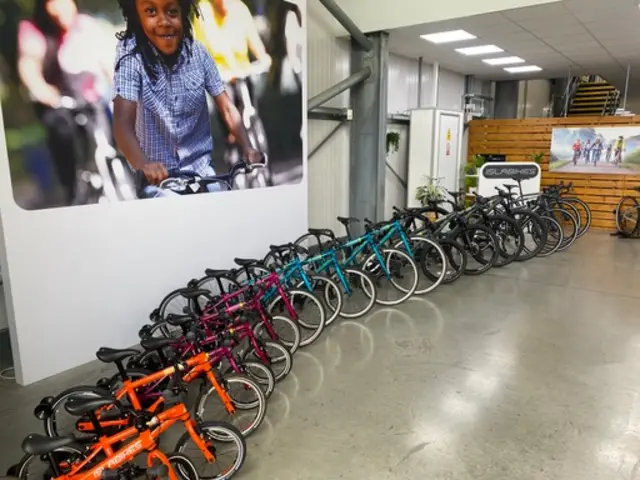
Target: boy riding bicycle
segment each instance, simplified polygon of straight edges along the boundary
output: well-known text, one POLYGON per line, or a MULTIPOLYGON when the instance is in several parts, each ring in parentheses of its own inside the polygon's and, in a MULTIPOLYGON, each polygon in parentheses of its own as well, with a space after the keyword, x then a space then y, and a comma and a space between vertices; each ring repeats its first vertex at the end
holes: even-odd
MULTIPOLYGON (((150 185, 157 185, 168 177, 168 171, 177 169, 194 172, 204 177, 215 176, 215 172, 211 164, 211 154, 213 147, 205 91, 212 96, 221 115, 242 149, 245 158, 251 163, 259 162, 262 157, 250 144, 239 112, 225 91, 225 86, 216 64, 202 44, 194 40, 191 18, 197 18, 196 0, 117 0, 126 21, 126 30, 118 34, 119 41, 116 60, 114 87, 114 133, 118 146, 133 168, 142 172, 150 185)), ((146 193, 154 196, 162 193, 152 187, 146 193)))

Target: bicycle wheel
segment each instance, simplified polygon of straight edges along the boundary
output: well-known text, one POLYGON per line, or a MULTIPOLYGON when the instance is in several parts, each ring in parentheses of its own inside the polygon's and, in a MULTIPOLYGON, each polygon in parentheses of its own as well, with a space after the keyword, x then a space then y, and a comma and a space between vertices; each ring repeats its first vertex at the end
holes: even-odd
POLYGON ((198 419, 203 420, 210 418, 224 418, 238 429, 246 437, 254 433, 264 419, 267 406, 265 395, 257 382, 245 376, 232 374, 223 378, 220 383, 229 395, 236 410, 234 415, 230 416, 224 407, 213 385, 201 389, 196 402, 195 412, 198 419))
MULTIPOLYGON (((348 268, 341 271, 344 281, 348 286, 348 291, 337 273, 332 277, 334 281, 342 287, 341 291, 343 298, 342 307, 339 314, 341 318, 352 319, 359 318, 365 315, 374 307, 377 297, 377 290, 374 282, 371 277, 361 270, 352 268, 348 268)), ((325 290, 325 300, 329 309, 337 309, 337 303, 330 297, 331 291, 325 290)))
MULTIPOLYGON (((325 276, 316 275, 308 277, 312 284, 312 290, 318 299, 324 299, 331 298, 333 304, 329 305, 322 305, 327 315, 325 323, 325 327, 331 325, 339 315, 343 305, 343 297, 341 289, 336 282, 325 276), (331 290, 330 294, 327 294, 327 290, 331 290)), ((305 289, 305 284, 302 279, 299 284, 296 285, 295 289, 305 289)))
POLYGON ((547 243, 547 231, 543 219, 536 213, 527 209, 517 209, 511 213, 518 223, 525 236, 524 246, 520 254, 515 261, 521 262, 529 260, 539 254, 547 243))
MULTIPOLYGON (((294 308, 298 317, 297 322, 300 328, 301 337, 300 346, 302 347, 307 346, 314 342, 318 339, 325 327, 326 315, 322 304, 314 294, 304 290, 291 290, 287 292, 288 300, 294 308)), ((281 295, 279 295, 267 306, 267 313, 274 315, 285 316, 289 314, 281 295)))
POLYGON ((257 324, 253 330, 255 335, 259 338, 266 340, 278 341, 288 349, 289 353, 293 355, 299 347, 301 342, 301 332, 300 328, 296 322, 284 316, 273 316, 268 320, 274 330, 275 338, 270 335, 268 329, 262 321, 257 324))
MULTIPOLYGON (((11 468, 12 472, 15 471, 15 476, 21 480, 36 479, 55 478, 56 476, 46 456, 42 455, 25 455, 16 466, 11 468)), ((70 472, 72 467, 86 459, 85 451, 79 446, 66 446, 55 449, 51 454, 59 469, 61 474, 65 474, 70 472)))
POLYGON ((589 229, 592 223, 592 213, 590 208, 588 204, 582 200, 578 198, 572 197, 564 197, 563 200, 573 205, 576 209, 580 218, 580 227, 578 235, 578 238, 581 238, 589 229))
POLYGON ((373 252, 363 263, 362 270, 369 274, 375 282, 377 293, 376 303, 387 306, 393 306, 398 305, 404 302, 414 294, 417 288, 419 280, 419 275, 417 265, 407 253, 400 250, 392 249, 382 249, 381 254, 384 259, 386 268, 389 273, 388 278, 381 266, 377 256, 373 252), (391 300, 379 298, 385 294, 393 295, 395 291, 399 291, 401 295, 399 299, 391 300), (379 289, 380 283, 384 284, 384 280, 388 280, 393 289, 385 289, 382 293, 379 289), (406 278, 408 280, 402 285, 399 283, 406 278))
POLYGON ((468 275, 479 275, 487 271, 494 266, 500 253, 497 237, 489 227, 481 224, 471 224, 466 226, 464 231, 457 227, 454 231, 451 236, 454 240, 463 245, 466 252, 468 261, 464 273, 468 275), (471 263, 472 258, 477 265, 471 263))
POLYGON ((637 200, 635 197, 625 196, 620 199, 615 209, 616 225, 617 231, 626 236, 633 236, 638 228, 639 222, 639 205, 637 200))
POLYGON ((544 213, 548 216, 553 217, 561 225, 563 232, 563 239, 557 251, 563 251, 569 248, 574 243, 577 238, 578 230, 578 225, 575 217, 566 210, 557 208, 553 208, 544 213))
POLYGON ((66 412, 65 405, 68 400, 72 397, 100 397, 105 395, 109 391, 97 387, 85 386, 77 386, 66 390, 56 396, 50 404, 48 408, 49 412, 45 415, 44 422, 44 430, 46 435, 50 437, 55 437, 73 434, 81 441, 85 438, 82 433, 76 431, 75 426, 77 422, 77 417, 71 415, 66 412), (68 425, 64 420, 64 415, 70 415, 72 418, 68 425))
MULTIPOLYGON (((422 295, 430 292, 436 289, 444 280, 446 273, 446 269, 441 267, 446 266, 446 260, 445 253, 441 246, 434 240, 426 237, 418 236, 412 236, 409 239, 413 253, 413 258, 417 265, 423 260, 426 262, 430 262, 440 266, 440 268, 430 270, 438 272, 434 275, 424 275, 419 277, 418 285, 415 291, 415 295, 422 295)), ((404 242, 400 241, 394 245, 394 249, 404 250, 404 242)))
MULTIPOLYGON (((166 455, 167 459, 178 477, 178 480, 199 480, 198 470, 192 460, 187 456, 177 452, 172 452, 166 455)), ((172 477, 166 476, 167 480, 172 477)))
POLYGON ((488 225, 495 233, 498 240, 499 254, 494 266, 497 267, 503 267, 510 264, 520 255, 525 243, 525 237, 522 229, 516 220, 505 215, 491 215, 488 219, 488 225))
POLYGON ((544 247, 537 256, 541 257, 546 257, 551 255, 557 251, 564 239, 563 229, 559 222, 550 216, 542 216, 542 218, 545 223, 547 230, 547 241, 544 247))
MULTIPOLYGON (((279 382, 285 378, 290 372, 292 368, 292 356, 284 346, 276 342, 269 342, 264 342, 261 347, 270 361, 266 365, 273 373, 275 381, 279 382)), ((252 360, 252 363, 257 363, 264 365, 257 352, 252 349, 248 349, 245 353, 245 359, 252 360)))
POLYGON ((199 478, 203 480, 226 480, 235 475, 242 467, 246 458, 246 442, 241 432, 235 426, 222 422, 210 421, 198 423, 195 428, 200 438, 206 441, 208 450, 215 454, 215 463, 211 464, 204 457, 200 448, 196 445, 188 432, 182 435, 175 446, 175 450, 186 455, 196 467, 199 478))
POLYGON ((552 208, 557 209, 561 209, 566 211, 573 216, 576 221, 576 238, 579 238, 581 229, 582 229, 580 212, 578 211, 577 207, 563 199, 560 199, 550 206, 552 208))
MULTIPOLYGON (((274 390, 276 381, 275 373, 266 365, 257 360, 251 358, 247 359, 246 353, 242 362, 239 366, 245 373, 248 376, 254 380, 261 386, 266 399, 269 399, 274 390)), ((232 374, 233 370, 229 369, 224 373, 228 374, 232 374)))

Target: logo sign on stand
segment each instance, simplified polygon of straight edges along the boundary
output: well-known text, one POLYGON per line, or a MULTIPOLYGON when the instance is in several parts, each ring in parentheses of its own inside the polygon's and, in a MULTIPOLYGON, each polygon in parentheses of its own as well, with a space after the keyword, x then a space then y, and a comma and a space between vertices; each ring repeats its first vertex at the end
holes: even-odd
POLYGON ((478 173, 478 186, 477 193, 482 196, 494 196, 497 192, 496 187, 502 187, 505 185, 518 185, 518 179, 521 183, 523 194, 535 194, 540 192, 541 184, 541 169, 539 165, 533 162, 493 163, 488 162, 481 167, 478 173))

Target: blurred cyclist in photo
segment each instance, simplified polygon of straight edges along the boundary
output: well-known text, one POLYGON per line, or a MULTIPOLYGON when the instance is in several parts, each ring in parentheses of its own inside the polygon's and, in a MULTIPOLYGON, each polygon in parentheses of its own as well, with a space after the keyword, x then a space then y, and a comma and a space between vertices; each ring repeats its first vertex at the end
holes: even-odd
POLYGON ((94 19, 79 12, 74 0, 35 0, 31 18, 20 22, 18 29, 18 71, 22 84, 26 87, 38 118, 47 130, 48 147, 60 181, 64 189, 67 204, 73 204, 76 198, 77 168, 85 162, 89 156, 87 138, 73 115, 63 104, 63 98, 68 97, 80 103, 107 107, 102 103, 110 84, 112 67, 101 49, 104 38, 100 34, 102 28, 94 19))
MULTIPOLYGON (((254 148, 267 154, 266 135, 259 119, 255 103, 254 88, 250 77, 268 72, 272 62, 258 31, 255 20, 247 6, 240 0, 200 0, 197 5, 201 15, 194 20, 194 38, 203 43, 213 58, 227 87, 227 93, 242 116, 244 126, 248 129, 254 148), (256 60, 251 61, 250 54, 256 60)), ((218 110, 216 115, 225 139, 226 147, 225 162, 229 167, 237 162, 236 139, 226 126, 223 117, 218 110)))

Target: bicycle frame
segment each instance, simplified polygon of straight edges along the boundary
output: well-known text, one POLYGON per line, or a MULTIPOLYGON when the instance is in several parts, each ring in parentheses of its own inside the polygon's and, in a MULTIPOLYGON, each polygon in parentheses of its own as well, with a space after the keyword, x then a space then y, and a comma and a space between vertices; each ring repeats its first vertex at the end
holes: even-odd
POLYGON ((131 461, 144 451, 149 451, 147 458, 147 467, 152 467, 153 460, 157 459, 169 468, 171 480, 178 480, 175 475, 166 456, 157 447, 157 438, 177 422, 182 422, 194 443, 198 446, 209 463, 215 462, 215 457, 207 447, 206 442, 202 440, 196 431, 196 425, 184 404, 180 403, 175 406, 158 414, 147 425, 154 429, 141 432, 135 427, 131 427, 110 437, 104 436, 100 437, 88 457, 77 466, 73 468, 69 474, 56 477, 56 480, 88 480, 101 479, 105 471, 116 469, 131 461), (103 451, 107 458, 87 472, 80 473, 90 462, 103 451), (112 446, 136 436, 137 434, 138 438, 115 452, 112 446))

